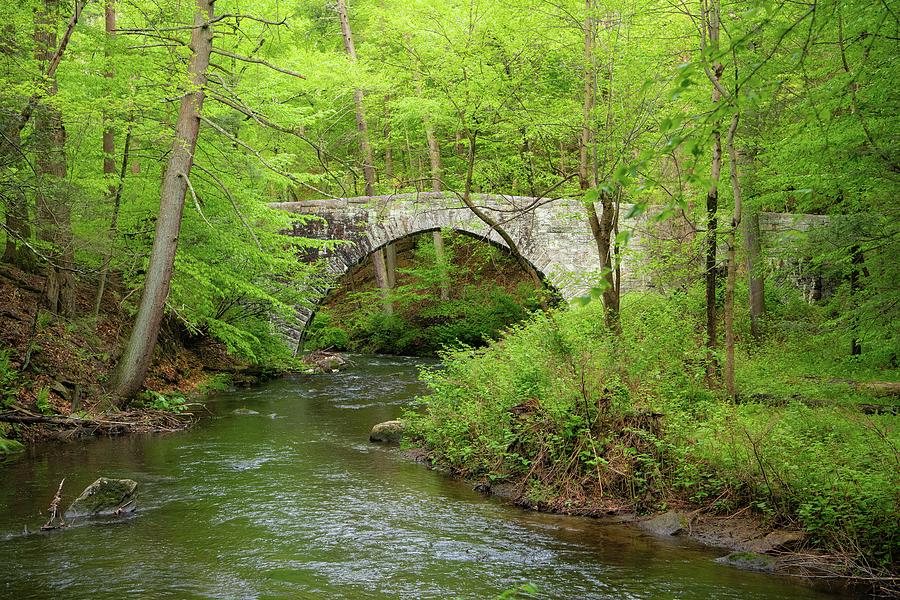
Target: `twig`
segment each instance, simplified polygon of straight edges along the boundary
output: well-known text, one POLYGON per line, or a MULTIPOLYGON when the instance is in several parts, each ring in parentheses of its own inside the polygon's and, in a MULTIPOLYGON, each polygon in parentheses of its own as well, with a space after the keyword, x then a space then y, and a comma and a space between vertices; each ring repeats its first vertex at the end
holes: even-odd
POLYGON ((42 531, 61 528, 66 526, 63 516, 59 512, 59 505, 61 501, 61 492, 65 479, 64 477, 60 483, 57 491, 48 508, 48 512, 50 513, 50 518, 41 528, 42 531), (54 524, 54 521, 58 521, 58 524, 54 524))

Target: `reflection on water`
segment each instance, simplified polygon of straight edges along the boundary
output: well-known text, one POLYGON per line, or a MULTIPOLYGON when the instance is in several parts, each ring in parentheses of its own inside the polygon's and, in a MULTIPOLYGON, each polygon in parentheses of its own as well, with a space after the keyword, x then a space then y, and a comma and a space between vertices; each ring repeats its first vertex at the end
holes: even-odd
POLYGON ((473 492, 468 486, 405 460, 397 451, 367 444, 367 434, 373 423, 398 417, 404 404, 422 390, 413 358, 356 357, 354 370, 338 374, 293 377, 217 396, 208 404, 211 416, 190 432, 42 446, 0 468, 0 598, 120 598, 124 595, 183 598, 488 598, 525 582, 535 582, 548 598, 833 598, 790 579, 739 571, 711 562, 719 554, 684 540, 658 540, 629 527, 602 525, 589 519, 524 512, 473 492), (100 475, 139 480, 140 512, 125 522, 87 525, 45 534, 22 535, 24 525, 36 529, 61 477, 66 477, 66 501, 100 475), (238 407, 257 411, 256 415, 233 414, 238 407))

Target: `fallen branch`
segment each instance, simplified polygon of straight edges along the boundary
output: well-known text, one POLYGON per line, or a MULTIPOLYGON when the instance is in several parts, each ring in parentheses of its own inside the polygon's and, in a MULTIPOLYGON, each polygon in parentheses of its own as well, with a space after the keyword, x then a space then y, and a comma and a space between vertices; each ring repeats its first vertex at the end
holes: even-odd
POLYGON ((61 501, 61 492, 65 479, 64 477, 60 483, 57 491, 48 508, 48 512, 50 513, 50 518, 40 529, 44 531, 61 528, 66 526, 63 516, 59 513, 59 505, 61 501), (53 523, 58 520, 58 524, 53 523))

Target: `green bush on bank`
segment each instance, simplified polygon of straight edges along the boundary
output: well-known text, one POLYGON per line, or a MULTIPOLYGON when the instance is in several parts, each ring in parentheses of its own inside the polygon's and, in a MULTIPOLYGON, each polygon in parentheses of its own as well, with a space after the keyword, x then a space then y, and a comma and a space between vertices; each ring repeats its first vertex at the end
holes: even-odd
POLYGON ((468 477, 519 482, 529 500, 559 509, 600 500, 650 512, 676 500, 728 513, 749 506, 776 524, 800 526, 817 544, 892 564, 900 548, 900 442, 896 415, 865 415, 854 407, 855 396, 814 398, 778 396, 803 370, 804 356, 794 356, 795 348, 808 348, 810 340, 781 334, 770 348, 756 348, 752 357, 738 356, 738 379, 745 388, 766 392, 732 401, 705 386, 706 361, 702 329, 692 317, 697 299, 689 292, 669 297, 640 293, 623 299, 623 335, 614 338, 605 330, 600 303, 553 312, 512 328, 500 340, 481 350, 463 346, 444 352, 444 368, 424 372, 432 393, 420 400, 422 406, 405 414, 413 436, 430 449, 434 460, 468 477))

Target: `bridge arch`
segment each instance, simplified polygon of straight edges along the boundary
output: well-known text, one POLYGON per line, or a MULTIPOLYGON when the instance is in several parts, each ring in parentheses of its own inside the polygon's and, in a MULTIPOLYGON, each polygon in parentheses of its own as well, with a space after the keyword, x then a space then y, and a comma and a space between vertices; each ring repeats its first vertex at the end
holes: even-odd
MULTIPOLYGON (((326 250, 310 250, 303 260, 323 260, 327 270, 326 277, 313 287, 313 305, 299 308, 301 328, 287 333, 299 343, 305 328, 322 302, 342 277, 377 250, 399 240, 438 230, 454 231, 508 250, 508 246, 497 232, 476 217, 457 197, 440 192, 280 203, 272 206, 292 212, 320 217, 296 226, 286 234, 316 239, 344 241, 326 250)), ((566 199, 551 201, 523 197, 478 195, 474 199, 481 209, 502 224, 523 257, 537 272, 545 285, 565 300, 584 293, 597 279, 589 274, 599 264, 597 251, 580 202, 566 199)))

